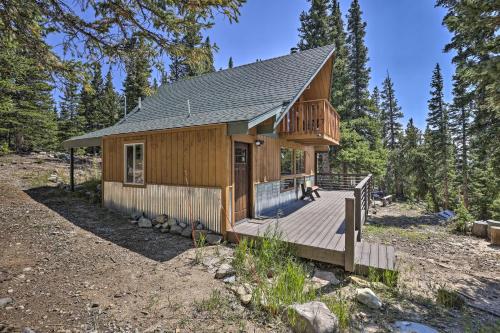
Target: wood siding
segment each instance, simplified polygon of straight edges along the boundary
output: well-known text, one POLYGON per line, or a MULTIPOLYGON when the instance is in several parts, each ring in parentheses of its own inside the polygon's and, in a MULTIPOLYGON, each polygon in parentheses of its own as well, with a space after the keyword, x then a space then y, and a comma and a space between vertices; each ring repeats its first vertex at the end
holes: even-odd
POLYGON ((151 132, 140 135, 120 135, 103 138, 104 162, 103 181, 123 182, 124 172, 124 143, 144 140, 146 144, 145 154, 146 178, 146 184, 225 187, 229 181, 229 152, 230 142, 226 134, 226 129, 225 125, 198 127, 151 132))

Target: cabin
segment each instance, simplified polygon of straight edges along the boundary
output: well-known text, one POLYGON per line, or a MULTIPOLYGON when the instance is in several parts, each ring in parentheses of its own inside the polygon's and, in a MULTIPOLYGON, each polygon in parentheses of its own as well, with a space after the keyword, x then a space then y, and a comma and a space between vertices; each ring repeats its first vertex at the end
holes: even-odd
MULTIPOLYGON (((78 147, 100 146, 102 154, 102 203, 105 207, 126 212, 141 211, 151 218, 163 213, 186 222, 201 221, 206 227, 230 240, 237 240, 238 236, 257 237, 278 218, 287 223, 297 238, 287 240, 304 246, 303 256, 332 263, 345 264, 344 242, 338 231, 344 224, 346 199, 355 200, 354 186, 348 190, 327 192, 321 190, 320 198, 303 200, 303 190, 321 182, 325 189, 336 182, 332 174, 320 175, 317 171, 318 157, 340 142, 340 117, 330 103, 334 46, 330 45, 181 80, 161 86, 155 94, 146 98, 130 113, 113 126, 67 140, 63 145, 72 151, 78 147), (330 241, 321 237, 325 244, 320 252, 316 235, 331 236, 330 241)), ((364 207, 353 207, 352 224, 351 247, 359 246, 354 238, 360 239, 360 216, 367 212, 369 178, 364 183, 364 207), (355 215, 359 221, 356 227, 355 215)))

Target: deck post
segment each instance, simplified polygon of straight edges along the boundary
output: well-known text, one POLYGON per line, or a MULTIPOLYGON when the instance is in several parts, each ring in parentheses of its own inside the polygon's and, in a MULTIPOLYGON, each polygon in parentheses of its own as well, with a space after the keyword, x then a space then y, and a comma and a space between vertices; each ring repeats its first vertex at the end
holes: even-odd
POLYGON ((74 191, 74 170, 74 148, 70 148, 70 188, 73 193, 74 191))
POLYGON ((356 200, 352 198, 346 198, 345 201, 345 257, 345 270, 349 272, 353 272, 355 267, 354 259, 355 257, 355 247, 356 243, 355 236, 355 223, 358 221, 355 221, 355 202, 356 200))
POLYGON ((361 228, 361 205, 362 201, 361 194, 361 188, 356 188, 354 189, 355 205, 355 216, 356 226, 356 230, 360 230, 361 228))

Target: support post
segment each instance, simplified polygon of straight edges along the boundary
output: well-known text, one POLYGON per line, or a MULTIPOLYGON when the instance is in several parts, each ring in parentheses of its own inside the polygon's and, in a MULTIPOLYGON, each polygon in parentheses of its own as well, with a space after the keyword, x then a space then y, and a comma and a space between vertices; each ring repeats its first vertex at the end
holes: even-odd
POLYGON ((355 266, 354 260, 355 256, 355 248, 356 244, 355 237, 355 212, 354 214, 355 206, 355 199, 351 198, 346 198, 345 201, 345 256, 345 270, 349 272, 354 272, 355 266))
POLYGON ((71 148, 70 151, 70 188, 73 193, 74 191, 74 154, 74 148, 71 148))
POLYGON ((356 188, 354 189, 355 207, 355 214, 356 226, 356 230, 360 230, 361 228, 361 204, 362 200, 361 195, 361 188, 356 188))

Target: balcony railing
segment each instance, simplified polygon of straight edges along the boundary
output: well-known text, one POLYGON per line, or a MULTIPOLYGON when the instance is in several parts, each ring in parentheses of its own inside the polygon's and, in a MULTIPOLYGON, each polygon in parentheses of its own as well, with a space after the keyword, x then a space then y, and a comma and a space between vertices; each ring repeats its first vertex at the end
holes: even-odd
POLYGON ((324 99, 316 100, 295 103, 291 109, 283 119, 280 125, 280 134, 285 137, 291 140, 304 141, 308 141, 314 143, 315 140, 326 141, 322 143, 331 143, 338 144, 340 137, 339 124, 340 126, 340 119, 338 114, 331 105, 328 100, 324 99))

